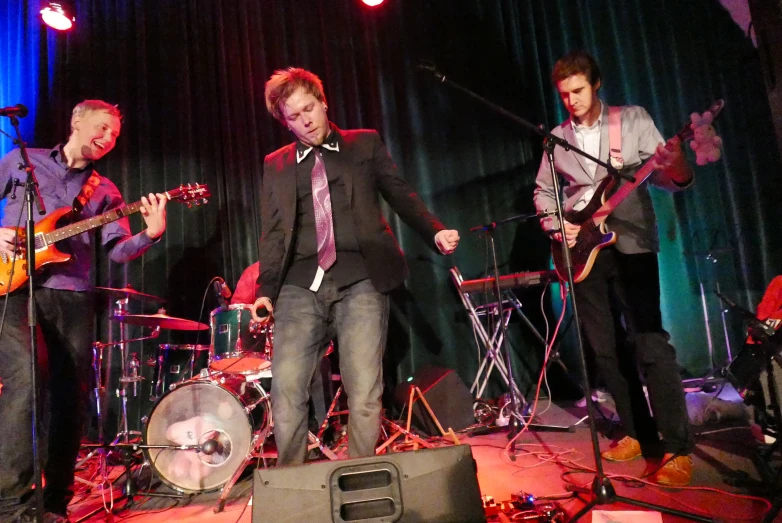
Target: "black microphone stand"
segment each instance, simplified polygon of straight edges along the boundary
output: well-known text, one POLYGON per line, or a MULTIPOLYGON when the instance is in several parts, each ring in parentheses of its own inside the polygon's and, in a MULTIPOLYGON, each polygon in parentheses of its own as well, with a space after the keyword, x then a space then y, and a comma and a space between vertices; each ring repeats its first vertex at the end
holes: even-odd
MULTIPOLYGON (((418 67, 431 73, 443 84, 447 84, 477 101, 494 112, 544 138, 544 150, 546 154, 555 195, 556 213, 562 233, 561 243, 570 299, 576 331, 582 382, 581 386, 584 391, 588 410, 588 421, 596 470, 596 475, 591 485, 592 498, 582 509, 571 518, 571 522, 576 521, 593 509, 596 505, 605 505, 620 502, 677 516, 695 521, 712 522, 710 518, 646 502, 623 496, 617 495, 611 482, 604 472, 595 422, 595 409, 586 372, 586 362, 581 325, 575 298, 572 261, 569 248, 564 232, 564 215, 560 198, 561 190, 554 163, 554 148, 558 146, 587 158, 606 168, 609 174, 614 177, 635 181, 634 177, 621 173, 611 165, 588 154, 564 140, 495 104, 462 86, 449 80, 430 63, 421 63, 418 67)), ((495 275, 498 290, 499 278, 495 275)))
MULTIPOLYGON (((36 333, 37 321, 36 314, 34 277, 35 271, 35 222, 33 216, 33 200, 39 215, 46 215, 45 205, 39 191, 38 182, 35 176, 34 167, 30 161, 26 148, 19 129, 19 122, 17 116, 9 116, 9 120, 14 128, 16 137, 12 142, 19 148, 23 162, 20 168, 26 171, 27 175, 24 187, 27 217, 25 232, 25 251, 28 282, 28 321, 30 340, 31 369, 32 403, 32 444, 34 467, 34 491, 37 523, 43 523, 43 501, 42 466, 40 456, 39 439, 40 435, 39 388, 39 378, 38 357, 36 333)), ((23 185, 15 179, 14 184, 23 185)))

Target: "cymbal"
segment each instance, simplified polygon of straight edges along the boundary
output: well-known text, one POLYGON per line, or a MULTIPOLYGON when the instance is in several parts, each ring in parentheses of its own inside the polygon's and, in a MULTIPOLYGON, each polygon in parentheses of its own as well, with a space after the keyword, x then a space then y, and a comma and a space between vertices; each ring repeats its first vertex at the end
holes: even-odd
POLYGON ((182 330, 188 331, 205 330, 209 329, 208 325, 196 321, 173 317, 160 313, 148 315, 116 315, 112 317, 112 320, 124 323, 155 328, 160 327, 161 329, 182 330))
POLYGON ((121 289, 104 287, 95 287, 94 289, 99 292, 117 298, 126 298, 135 299, 143 301, 155 301, 161 303, 165 303, 166 299, 137 291, 128 285, 127 287, 121 289))

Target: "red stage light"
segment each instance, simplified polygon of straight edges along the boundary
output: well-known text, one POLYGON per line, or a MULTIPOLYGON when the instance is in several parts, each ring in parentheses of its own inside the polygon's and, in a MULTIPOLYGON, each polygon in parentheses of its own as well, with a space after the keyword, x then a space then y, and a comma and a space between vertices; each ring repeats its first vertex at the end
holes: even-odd
POLYGON ((70 29, 75 21, 75 17, 69 15, 67 11, 63 8, 62 4, 55 2, 49 2, 40 12, 43 22, 50 27, 59 31, 64 31, 70 29))
POLYGON ((362 0, 363 3, 368 6, 374 7, 379 5, 383 3, 384 0, 362 0))

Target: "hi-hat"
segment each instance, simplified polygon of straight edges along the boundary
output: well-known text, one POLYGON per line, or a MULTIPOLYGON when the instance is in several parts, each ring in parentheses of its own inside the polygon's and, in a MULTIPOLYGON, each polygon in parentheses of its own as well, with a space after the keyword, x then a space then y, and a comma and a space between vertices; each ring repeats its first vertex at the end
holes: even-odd
POLYGON ((196 321, 173 317, 160 313, 148 315, 116 315, 112 317, 112 320, 128 324, 139 325, 154 328, 160 327, 161 329, 180 330, 192 331, 209 329, 208 325, 196 321))
POLYGON ((137 291, 128 285, 128 286, 118 289, 116 288, 100 287, 93 288, 97 291, 115 298, 128 298, 143 301, 153 301, 161 303, 165 303, 166 299, 137 291))

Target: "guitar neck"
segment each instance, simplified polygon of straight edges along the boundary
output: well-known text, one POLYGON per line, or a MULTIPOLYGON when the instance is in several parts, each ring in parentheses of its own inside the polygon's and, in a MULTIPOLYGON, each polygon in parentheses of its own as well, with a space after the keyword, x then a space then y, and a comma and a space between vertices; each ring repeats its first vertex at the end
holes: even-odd
POLYGON ((46 243, 51 244, 91 230, 133 214, 139 211, 142 205, 142 201, 140 201, 114 209, 93 217, 57 229, 45 235, 46 243))
POLYGON ((611 197, 607 199, 599 209, 593 214, 592 219, 596 226, 601 225, 607 218, 622 202, 632 191, 646 180, 654 171, 653 164, 653 160, 649 159, 635 174, 633 183, 629 181, 622 185, 615 191, 611 197))

